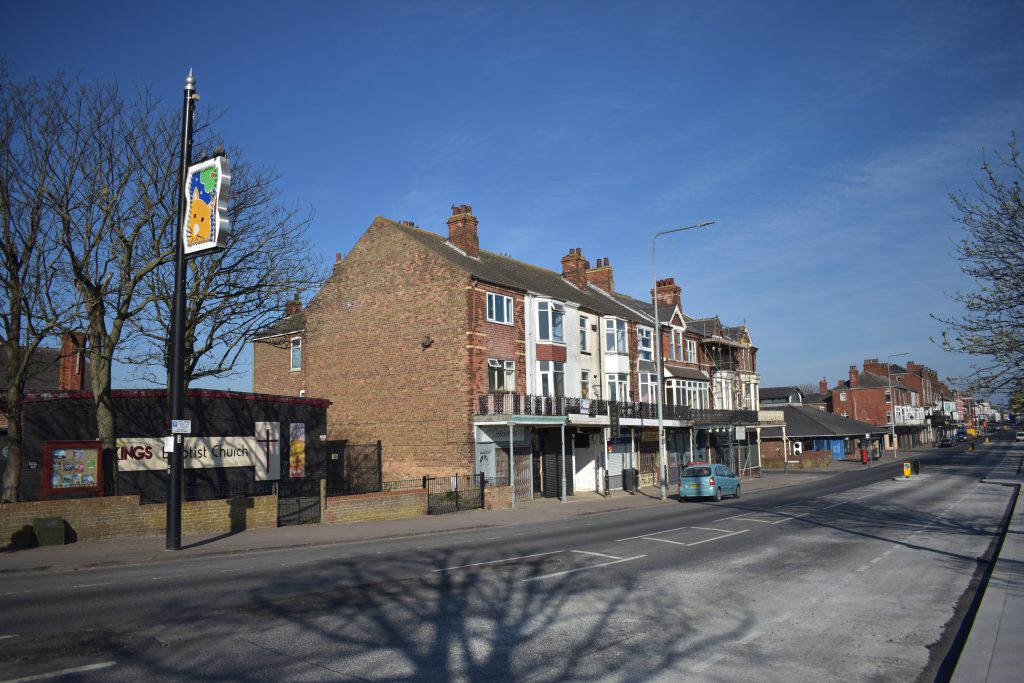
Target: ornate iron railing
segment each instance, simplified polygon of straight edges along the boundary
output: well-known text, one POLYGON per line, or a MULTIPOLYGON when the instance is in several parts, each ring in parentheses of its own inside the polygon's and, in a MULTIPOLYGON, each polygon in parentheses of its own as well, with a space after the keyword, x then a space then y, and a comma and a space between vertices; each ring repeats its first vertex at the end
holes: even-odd
MULTIPOLYGON (((554 416, 585 415, 591 417, 610 417, 613 403, 618 410, 618 417, 656 421, 657 417, 657 404, 642 402, 616 402, 594 399, 583 399, 576 397, 552 397, 500 392, 479 395, 477 415, 484 416, 498 415, 519 416, 554 416)), ((757 411, 743 410, 701 410, 679 405, 663 405, 663 416, 664 420, 673 420, 711 426, 741 426, 758 424, 757 411)))

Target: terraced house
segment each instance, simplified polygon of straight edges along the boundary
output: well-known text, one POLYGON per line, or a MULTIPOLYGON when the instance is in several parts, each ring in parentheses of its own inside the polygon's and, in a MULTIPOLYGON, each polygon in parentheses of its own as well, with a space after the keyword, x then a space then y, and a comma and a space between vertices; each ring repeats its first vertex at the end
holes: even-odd
POLYGON ((579 248, 568 248, 559 273, 480 248, 479 222, 469 205, 453 206, 446 236, 378 216, 346 256, 338 256, 333 272, 303 311, 292 301, 285 317, 254 340, 254 391, 304 394, 329 399, 328 439, 355 443, 382 442, 384 479, 476 473, 503 480, 513 471, 517 498, 619 488, 623 468, 636 468, 653 483, 657 441, 656 392, 665 387, 665 424, 672 464, 699 458, 757 461, 756 351, 745 328, 725 328, 715 319, 689 319, 680 308, 680 288, 670 279, 659 283, 650 304, 616 293, 610 259, 600 257, 592 266, 579 248), (660 382, 654 335, 661 333, 664 382, 660 382), (654 295, 664 299, 657 325, 652 310, 654 295))

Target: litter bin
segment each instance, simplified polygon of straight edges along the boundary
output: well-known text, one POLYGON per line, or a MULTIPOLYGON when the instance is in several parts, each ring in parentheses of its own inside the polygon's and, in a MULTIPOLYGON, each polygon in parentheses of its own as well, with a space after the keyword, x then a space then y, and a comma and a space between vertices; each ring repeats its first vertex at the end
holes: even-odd
POLYGON ((920 474, 920 470, 921 466, 920 462, 918 460, 914 460, 913 462, 912 460, 912 468, 913 474, 920 474))
POLYGON ((38 545, 42 546, 53 545, 63 545, 65 542, 65 532, 64 519, 59 518, 37 518, 33 520, 33 529, 38 545))
POLYGON ((637 489, 637 478, 636 476, 637 470, 632 468, 624 468, 622 471, 622 484, 624 490, 631 493, 635 493, 637 489))

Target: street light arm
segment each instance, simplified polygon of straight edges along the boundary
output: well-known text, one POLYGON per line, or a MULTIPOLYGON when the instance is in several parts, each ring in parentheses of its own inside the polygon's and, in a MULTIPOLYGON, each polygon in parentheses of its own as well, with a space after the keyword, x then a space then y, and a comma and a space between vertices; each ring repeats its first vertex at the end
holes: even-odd
POLYGON ((655 362, 657 375, 656 394, 656 400, 658 419, 659 462, 660 476, 660 497, 662 501, 667 500, 667 458, 665 442, 663 411, 663 388, 664 376, 661 343, 661 328, 658 307, 658 284, 656 268, 656 239, 663 235, 704 227, 712 225, 715 221, 705 221, 694 225, 662 231, 655 234, 652 239, 652 272, 654 280, 654 307, 655 351, 656 355, 655 362))

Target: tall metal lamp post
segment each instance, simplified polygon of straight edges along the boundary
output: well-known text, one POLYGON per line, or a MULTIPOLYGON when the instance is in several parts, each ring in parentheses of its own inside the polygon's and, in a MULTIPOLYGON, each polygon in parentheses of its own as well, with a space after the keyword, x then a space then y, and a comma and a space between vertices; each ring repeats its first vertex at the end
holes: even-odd
POLYGON ((891 363, 891 359, 895 357, 905 356, 909 355, 909 351, 902 353, 892 354, 887 357, 887 362, 886 367, 887 371, 890 409, 890 430, 893 443, 893 458, 897 460, 898 445, 895 431, 896 413, 895 409, 896 405, 892 384, 891 363))
POLYGON ((657 400, 659 457, 660 481, 660 497, 663 502, 667 499, 667 458, 663 414, 663 385, 664 381, 663 362, 661 348, 661 328, 658 310, 658 281, 656 271, 656 239, 663 235, 704 227, 712 225, 715 221, 706 221, 698 224, 664 231, 656 233, 652 239, 652 272, 654 279, 654 315, 655 337, 656 368, 658 380, 656 390, 657 400))

